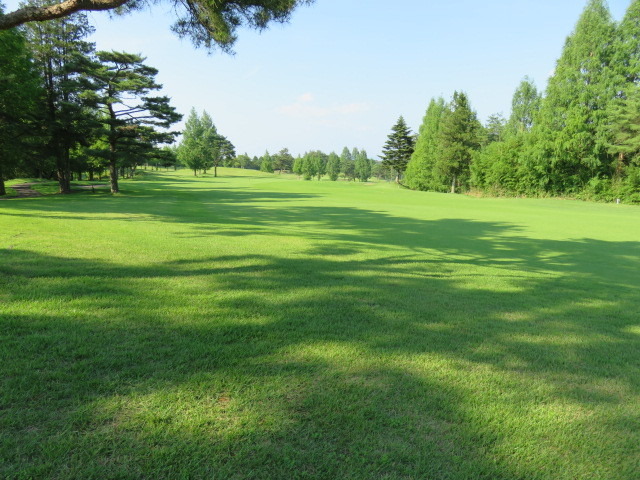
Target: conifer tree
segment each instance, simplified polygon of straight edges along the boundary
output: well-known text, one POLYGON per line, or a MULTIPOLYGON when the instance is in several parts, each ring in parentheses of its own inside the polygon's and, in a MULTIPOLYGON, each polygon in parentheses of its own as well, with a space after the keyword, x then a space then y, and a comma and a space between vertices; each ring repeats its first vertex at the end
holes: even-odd
POLYGON ((203 169, 206 161, 200 140, 202 136, 203 132, 201 121, 194 108, 192 108, 186 121, 182 134, 183 136, 177 151, 179 161, 193 171, 196 177, 199 170, 203 169))
POLYGON ((345 179, 352 180, 355 178, 355 169, 354 160, 351 151, 345 146, 342 151, 340 158, 340 170, 343 175, 345 179))
POLYGON ((362 182, 368 181, 371 176, 372 172, 371 162, 367 155, 366 150, 362 150, 357 153, 354 164, 355 174, 358 179, 362 182))
POLYGON ((274 173, 272 157, 267 150, 264 155, 261 157, 260 162, 260 171, 268 173, 274 173))
MULTIPOLYGON (((94 51, 94 45, 85 39, 93 30, 84 14, 77 14, 65 18, 51 21, 44 24, 28 24, 24 30, 32 53, 42 77, 45 92, 41 109, 43 122, 42 129, 45 133, 44 145, 45 155, 55 159, 55 167, 60 193, 71 193, 71 151, 92 136, 92 130, 96 127, 94 114, 86 100, 93 87, 87 79, 93 65, 90 58, 94 51)), ((28 5, 35 8, 46 4, 41 0, 32 0, 28 5)))
MULTIPOLYGON (((10 175, 20 159, 26 159, 25 150, 25 143, 33 136, 36 108, 42 95, 38 73, 32 61, 23 35, 16 30, 0 31, 0 89, 0 196, 7 195, 4 182, 6 176, 10 175)), ((0 14, 3 7, 0 3, 0 14)))
POLYGON ((617 96, 619 89, 615 74, 609 66, 613 57, 615 25, 604 0, 589 0, 573 32, 567 39, 561 56, 556 65, 555 73, 549 80, 547 91, 540 110, 527 152, 529 168, 546 190, 553 193, 569 193, 579 191, 591 178, 607 171, 611 162, 607 146, 607 112, 610 102, 617 96))
POLYGON ((469 169, 474 152, 480 148, 480 140, 479 135, 481 126, 475 114, 471 109, 466 93, 456 91, 451 102, 450 109, 445 112, 438 134, 438 156, 435 166, 436 170, 442 178, 447 179, 451 187, 451 193, 455 193, 457 187, 466 184, 469 178, 469 169))
POLYGON ((439 130, 447 105, 442 97, 435 99, 431 99, 420 128, 418 137, 415 148, 407 167, 405 181, 409 188, 421 190, 440 190, 443 182, 437 175, 435 168, 438 152, 439 130))
POLYGON ((392 132, 389 136, 382 150, 383 154, 381 155, 382 163, 387 167, 392 169, 395 173, 395 179, 396 183, 400 183, 400 177, 404 172, 414 150, 414 140, 410 130, 407 126, 402 116, 400 116, 397 122, 392 128, 392 132))
POLYGON ((107 153, 110 175, 111 193, 119 193, 117 163, 128 156, 124 146, 132 141, 141 140, 145 137, 150 139, 151 129, 154 143, 173 143, 175 133, 171 132, 164 133, 155 131, 155 127, 168 128, 182 118, 169 103, 170 99, 165 96, 151 98, 148 94, 161 88, 155 81, 157 70, 144 64, 144 58, 139 55, 124 52, 102 51, 96 54, 100 65, 91 73, 98 91, 93 98, 96 104, 102 107, 105 113, 101 120, 104 125, 109 149, 107 153))
POLYGON ((540 108, 541 97, 533 81, 526 76, 521 82, 513 94, 511 114, 508 120, 505 133, 509 135, 529 132, 533 126, 534 120, 540 108))

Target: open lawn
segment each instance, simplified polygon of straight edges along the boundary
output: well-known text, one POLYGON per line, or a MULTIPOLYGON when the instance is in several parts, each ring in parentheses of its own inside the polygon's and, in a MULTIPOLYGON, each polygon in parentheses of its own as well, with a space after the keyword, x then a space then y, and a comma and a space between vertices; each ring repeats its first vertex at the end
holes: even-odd
POLYGON ((188 171, 155 174, 121 184, 124 193, 115 197, 104 191, 0 201, 0 478, 103 479, 349 479, 634 480, 640 475, 640 207, 557 200, 496 199, 412 192, 391 185, 298 181, 293 178, 221 168, 222 177, 193 178, 188 171))

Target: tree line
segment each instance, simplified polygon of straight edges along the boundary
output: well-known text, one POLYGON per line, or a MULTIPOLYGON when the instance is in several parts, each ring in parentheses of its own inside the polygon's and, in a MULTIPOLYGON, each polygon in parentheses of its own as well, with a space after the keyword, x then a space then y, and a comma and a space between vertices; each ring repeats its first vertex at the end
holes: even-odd
POLYGON ((0 195, 6 194, 4 178, 24 177, 57 178, 60 193, 70 193, 72 176, 80 178, 84 172, 91 178, 108 170, 111 192, 119 192, 118 177, 131 175, 138 165, 150 162, 173 162, 174 151, 162 147, 173 142, 177 134, 167 129, 183 117, 171 106, 169 97, 153 95, 163 87, 155 81, 157 70, 145 64, 145 59, 139 55, 125 52, 95 51, 95 45, 85 40, 93 30, 84 14, 74 15, 42 23, 29 23, 21 29, 0 31, 0 153, 0 195))
POLYGON ((569 196, 609 201, 617 199, 640 203, 640 0, 633 0, 621 22, 614 22, 604 0, 590 0, 565 45, 544 93, 539 91, 531 80, 525 77, 513 94, 511 114, 506 120, 501 114, 491 115, 484 126, 480 123, 464 92, 455 92, 450 102, 437 97, 430 101, 417 136, 413 136, 402 119, 395 125, 383 152, 383 162, 401 176, 405 185, 412 189, 451 192, 474 190, 494 195, 569 196))

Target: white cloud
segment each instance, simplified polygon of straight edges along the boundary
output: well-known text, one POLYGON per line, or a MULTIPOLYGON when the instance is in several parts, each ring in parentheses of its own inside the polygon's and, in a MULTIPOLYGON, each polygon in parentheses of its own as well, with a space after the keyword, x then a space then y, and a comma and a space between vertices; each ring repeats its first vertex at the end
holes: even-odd
POLYGON ((297 98, 293 103, 281 106, 277 108, 277 112, 290 117, 299 118, 305 118, 326 119, 332 117, 341 117, 364 112, 370 109, 368 103, 357 103, 335 104, 323 106, 316 101, 314 95, 310 93, 304 93, 297 98))

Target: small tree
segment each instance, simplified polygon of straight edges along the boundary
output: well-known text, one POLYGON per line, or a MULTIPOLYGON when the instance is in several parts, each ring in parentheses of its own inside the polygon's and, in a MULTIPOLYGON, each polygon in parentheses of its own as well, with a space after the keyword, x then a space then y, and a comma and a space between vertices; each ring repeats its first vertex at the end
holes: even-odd
POLYGON ((402 116, 401 116, 392 128, 392 133, 388 135, 388 139, 383 148, 381 157, 383 165, 391 169, 395 172, 395 179, 396 183, 400 183, 400 177, 406 169, 409 161, 414 150, 414 139, 402 116))
POLYGON ((365 150, 360 150, 356 155, 354 164, 356 177, 362 182, 366 182, 370 178, 372 174, 372 170, 371 161, 369 159, 365 150))

